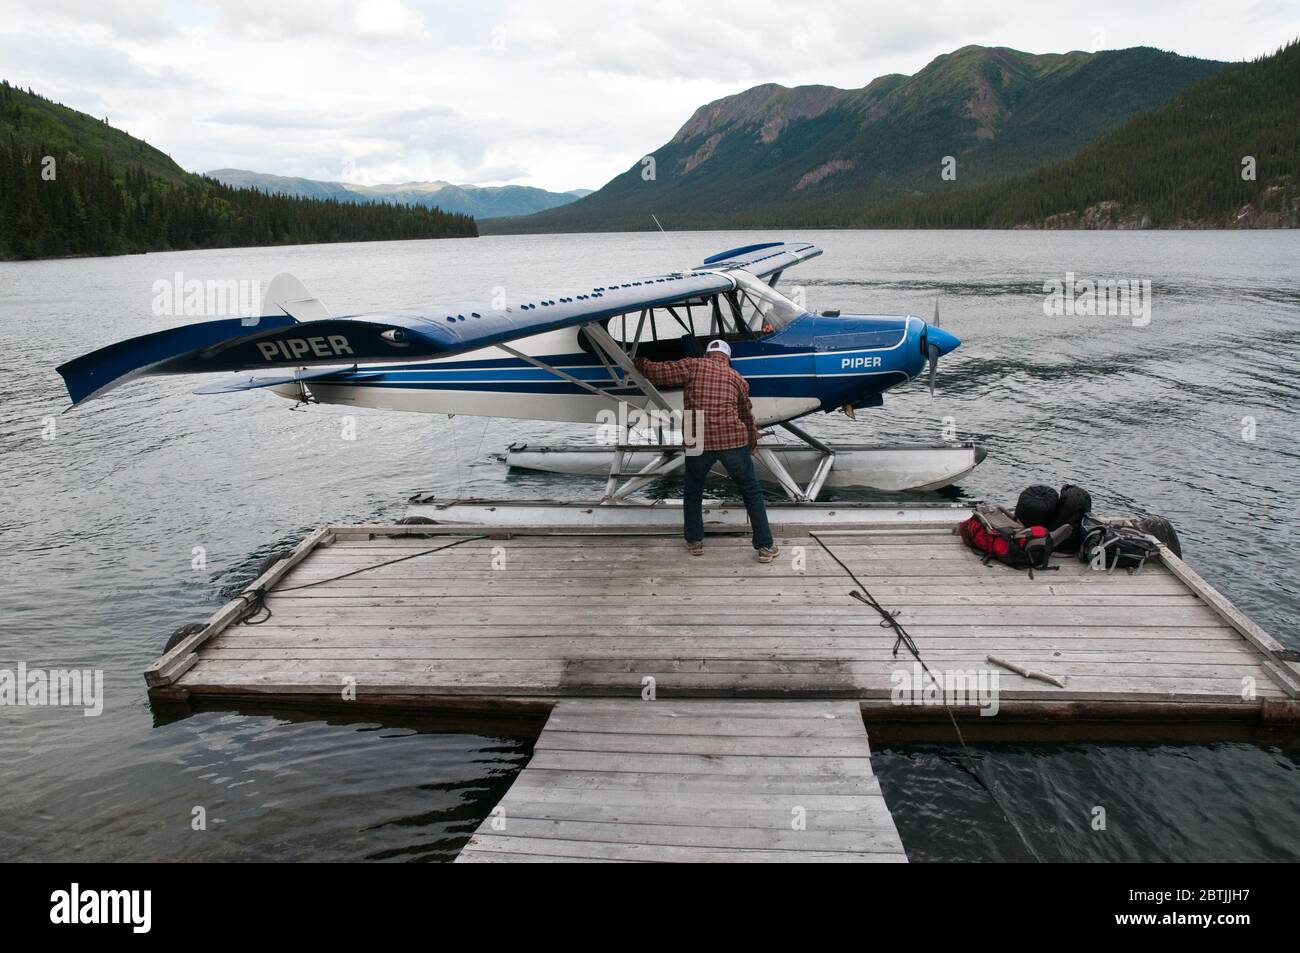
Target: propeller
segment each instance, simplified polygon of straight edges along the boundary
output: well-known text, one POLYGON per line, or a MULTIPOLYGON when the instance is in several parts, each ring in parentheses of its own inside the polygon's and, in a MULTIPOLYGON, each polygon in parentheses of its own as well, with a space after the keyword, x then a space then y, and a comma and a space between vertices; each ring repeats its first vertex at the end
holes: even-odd
MULTIPOLYGON (((938 345, 929 341, 927 335, 927 352, 929 367, 929 389, 931 398, 934 398, 938 359, 943 353, 938 345)), ((931 326, 937 329, 941 329, 938 302, 936 298, 933 320, 931 326)))

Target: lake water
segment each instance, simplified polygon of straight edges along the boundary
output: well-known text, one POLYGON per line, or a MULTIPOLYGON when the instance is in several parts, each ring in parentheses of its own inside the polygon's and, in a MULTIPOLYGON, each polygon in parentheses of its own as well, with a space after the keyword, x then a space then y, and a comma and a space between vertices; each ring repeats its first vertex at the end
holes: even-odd
MULTIPOLYGON (((1011 500, 1029 482, 1079 483, 1092 489, 1099 510, 1160 513, 1175 522, 1192 566, 1288 646, 1300 647, 1300 507, 1300 235, 1289 233, 874 232, 714 233, 517 237, 192 252, 87 260, 0 264, 0 368, 4 383, 0 456, 0 668, 94 668, 105 672, 105 711, 99 718, 62 708, 0 708, 0 855, 14 860, 450 859, 529 757, 528 743, 483 726, 437 731, 418 719, 359 720, 251 712, 203 712, 171 721, 150 710, 141 673, 176 626, 203 618, 249 579, 260 561, 326 521, 362 522, 399 517, 409 494, 590 498, 600 483, 555 476, 510 475, 492 456, 514 440, 586 438, 585 430, 550 424, 409 415, 324 406, 292 413, 288 402, 262 392, 196 398, 191 379, 137 381, 71 414, 54 365, 117 339, 197 319, 153 314, 157 279, 256 280, 291 271, 338 313, 491 297, 493 288, 558 292, 694 264, 710 253, 748 241, 790 237, 817 241, 826 253, 786 275, 814 308, 930 315, 935 301, 964 346, 942 361, 936 399, 914 384, 887 395, 884 409, 808 420, 818 436, 855 441, 935 439, 949 416, 962 437, 984 442, 990 458, 957 489, 920 498, 1011 500), (1151 323, 1137 327, 1129 317, 1044 315, 1044 281, 1077 278, 1150 280, 1151 323), (343 416, 356 417, 356 440, 341 440, 343 416), (207 831, 190 829, 196 807, 206 809, 207 831), (192 569, 194 547, 204 547, 206 566, 192 569)), ((1037 855, 1068 860, 1300 860, 1300 744, 1293 741, 1199 745, 981 745, 1037 855), (1095 805, 1107 808, 1107 832, 1088 826, 1095 805)), ((1028 848, 947 745, 877 746, 875 763, 911 859, 1024 859, 1028 848)))

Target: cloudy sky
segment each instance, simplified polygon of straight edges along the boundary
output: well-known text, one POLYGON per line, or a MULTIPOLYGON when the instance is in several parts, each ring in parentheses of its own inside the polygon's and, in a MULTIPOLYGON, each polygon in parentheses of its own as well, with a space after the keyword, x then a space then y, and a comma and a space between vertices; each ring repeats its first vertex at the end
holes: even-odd
POLYGON ((762 82, 860 87, 884 72, 914 73, 937 55, 973 42, 1043 52, 1150 45, 1201 57, 1235 60, 1267 53, 1300 33, 1300 1, 1094 0, 1084 3, 929 0, 922 2, 595 0, 442 2, 431 0, 0 0, 0 77, 99 117, 153 143, 193 172, 228 167, 362 183, 441 179, 482 184, 523 184, 558 190, 597 187, 672 136, 698 105, 762 82))

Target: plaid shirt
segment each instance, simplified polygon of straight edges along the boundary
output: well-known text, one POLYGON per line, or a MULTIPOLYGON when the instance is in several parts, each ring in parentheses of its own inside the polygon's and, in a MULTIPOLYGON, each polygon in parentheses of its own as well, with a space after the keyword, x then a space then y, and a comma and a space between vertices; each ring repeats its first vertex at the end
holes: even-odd
MULTIPOLYGON (((725 355, 715 353, 702 358, 686 358, 674 361, 658 362, 639 357, 634 365, 651 383, 660 388, 684 387, 684 408, 686 412, 698 411, 703 419, 703 450, 723 450, 747 446, 751 449, 757 445, 758 435, 753 415, 748 384, 742 376, 732 369, 725 355)), ((694 438, 699 440, 698 417, 694 438)))

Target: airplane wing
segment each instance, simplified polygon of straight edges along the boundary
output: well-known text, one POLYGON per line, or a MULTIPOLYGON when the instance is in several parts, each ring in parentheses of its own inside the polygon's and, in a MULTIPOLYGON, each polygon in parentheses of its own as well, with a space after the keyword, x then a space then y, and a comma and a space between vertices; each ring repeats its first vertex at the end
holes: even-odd
POLYGON ((327 315, 316 320, 299 320, 290 313, 255 318, 212 321, 156 332, 113 344, 58 366, 75 407, 139 376, 259 370, 277 371, 279 378, 305 367, 394 363, 448 356, 648 308, 659 307, 731 290, 735 283, 722 272, 741 267, 761 278, 821 253, 815 246, 799 243, 770 243, 727 250, 689 271, 600 285, 581 292, 531 300, 500 309, 477 305, 439 308, 428 312, 399 311, 332 317, 321 307, 308 313, 327 315))

